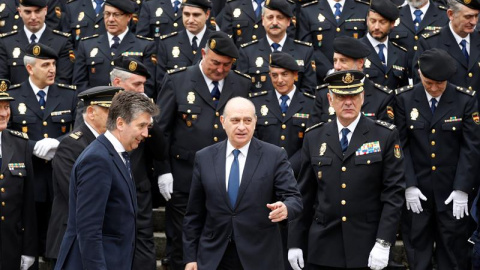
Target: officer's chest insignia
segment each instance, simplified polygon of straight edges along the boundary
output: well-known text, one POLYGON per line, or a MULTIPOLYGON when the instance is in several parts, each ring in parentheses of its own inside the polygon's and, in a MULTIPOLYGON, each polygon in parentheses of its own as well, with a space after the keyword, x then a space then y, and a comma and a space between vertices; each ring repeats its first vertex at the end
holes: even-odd
POLYGON ((293 117, 298 118, 308 119, 309 118, 309 114, 305 113, 295 113, 293 116, 293 117))
POLYGON ((327 145, 325 142, 321 144, 319 152, 319 155, 322 156, 325 154, 327 146, 327 145))
POLYGON ((319 22, 324 22, 325 21, 325 17, 320 13, 319 12, 318 18, 319 22))
POLYGON ((172 49, 172 55, 174 58, 178 58, 180 54, 180 48, 178 46, 174 46, 172 49))
POLYGON ((10 171, 14 171, 16 169, 24 169, 26 168, 24 163, 10 163, 9 162, 8 167, 10 171))
POLYGON ((368 59, 366 59, 365 64, 364 63, 365 68, 370 68, 371 66, 371 61, 368 59))
POLYGON ((267 106, 266 105, 262 105, 260 111, 262 116, 266 116, 267 115, 269 110, 267 106))
POLYGON ((401 153, 400 146, 397 144, 395 144, 394 149, 394 156, 399 159, 401 158, 401 153))
POLYGON ((375 141, 373 142, 369 142, 364 144, 359 148, 356 151, 356 156, 359 156, 368 154, 377 153, 381 152, 381 150, 379 141, 375 141))
POLYGON ((187 98, 187 102, 190 104, 194 104, 195 100, 196 96, 195 98, 195 93, 193 92, 188 92, 187 98))
POLYGON ((26 113, 27 109, 26 104, 24 103, 19 103, 18 108, 19 114, 24 115, 26 113))
POLYGON ((462 120, 462 118, 459 118, 455 116, 453 116, 448 119, 443 120, 447 123, 454 122, 461 122, 462 120))
POLYGON ((328 109, 329 115, 335 115, 335 109, 334 108, 330 106, 328 109))
POLYGON ((60 116, 66 114, 71 114, 71 110, 65 110, 61 111, 57 111, 51 112, 51 116, 60 116))
POLYGON ((387 106, 387 114, 390 119, 394 119, 394 111, 392 106, 387 106))
POLYGON ((93 48, 90 53, 90 57, 95 57, 96 56, 98 52, 98 48, 93 48))
POLYGON ((78 16, 78 21, 82 21, 85 15, 83 11, 79 13, 78 16))
POLYGON ((298 66, 304 66, 304 60, 299 59, 297 60, 296 61, 298 66))
POLYGON ((472 115, 473 120, 478 126, 480 123, 480 116, 478 112, 474 112, 472 115))
POLYGON ((76 140, 77 140, 82 137, 83 133, 80 131, 76 131, 78 132, 74 132, 69 135, 70 137, 76 140))
POLYGON ((7 4, 3 3, 1 4, 0 5, 0 12, 1 12, 5 9, 6 5, 7 4))
POLYGON ((15 47, 12 52, 12 53, 13 58, 18 58, 20 56, 21 52, 20 48, 19 47, 15 47))
POLYGON ((128 52, 124 52, 120 55, 125 56, 137 56, 141 57, 143 56, 143 52, 127 51, 128 52))
POLYGON ((394 26, 398 26, 400 23, 400 18, 397 18, 394 23, 394 26))
POLYGON ((255 63, 256 67, 262 67, 264 63, 264 61, 262 57, 257 57, 255 63))
POLYGON ((156 17, 160 17, 163 13, 163 9, 159 7, 159 9, 158 7, 155 13, 156 17))
POLYGON ((411 120, 417 120, 418 116, 419 118, 419 114, 418 110, 419 109, 413 108, 410 114, 411 120))
POLYGON ((362 112, 364 116, 369 117, 375 117, 375 113, 370 113, 362 112))
POLYGON ((240 8, 236 8, 233 12, 233 16, 236 18, 240 17, 241 13, 241 9, 240 8))

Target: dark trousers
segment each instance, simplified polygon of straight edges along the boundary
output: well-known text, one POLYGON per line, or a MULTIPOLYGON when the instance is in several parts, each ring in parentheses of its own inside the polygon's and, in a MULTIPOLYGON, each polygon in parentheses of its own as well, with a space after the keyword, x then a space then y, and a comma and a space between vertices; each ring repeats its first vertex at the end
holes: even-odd
POLYGON ((339 270, 343 269, 354 270, 369 270, 371 269, 367 267, 365 268, 340 268, 324 266, 321 266, 313 264, 307 264, 307 266, 303 269, 306 270, 339 270))
POLYGON ((171 249, 172 247, 170 266, 172 270, 184 270, 185 266, 183 259, 183 246, 182 233, 183 221, 188 201, 188 194, 179 192, 173 192, 172 197, 170 201, 167 206, 172 227, 172 242, 171 249))
POLYGON ((133 270, 152 270, 156 269, 156 258, 154 241, 152 211, 152 198, 150 190, 141 191, 137 187, 137 205, 138 207, 136 220, 137 224, 136 245, 133 263, 133 270))
POLYGON ((243 270, 243 267, 239 258, 235 242, 229 242, 229 243, 224 254, 217 270, 243 270))

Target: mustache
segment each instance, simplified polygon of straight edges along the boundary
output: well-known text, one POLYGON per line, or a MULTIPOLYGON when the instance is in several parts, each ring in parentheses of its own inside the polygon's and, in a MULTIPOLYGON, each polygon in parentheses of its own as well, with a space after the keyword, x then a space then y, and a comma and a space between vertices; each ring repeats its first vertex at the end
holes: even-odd
POLYGON ((268 28, 270 29, 282 29, 277 25, 273 25, 268 28))

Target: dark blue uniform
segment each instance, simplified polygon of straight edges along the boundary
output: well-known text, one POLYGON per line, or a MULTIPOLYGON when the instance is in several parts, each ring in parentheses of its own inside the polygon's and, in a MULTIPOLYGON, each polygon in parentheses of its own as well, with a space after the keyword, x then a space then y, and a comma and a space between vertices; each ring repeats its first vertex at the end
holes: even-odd
POLYGON ((1 1, 0 2, 0 33, 6 33, 10 32, 14 30, 19 30, 21 26, 22 28, 23 26, 23 22, 19 15, 18 14, 17 7, 18 7, 15 0, 3 0, 1 1))
POLYGON ((136 34, 143 36, 157 39, 164 35, 166 35, 176 31, 180 31, 185 29, 182 19, 182 15, 180 7, 177 13, 175 13, 171 0, 148 0, 143 3, 140 11, 139 18, 136 28, 136 34))

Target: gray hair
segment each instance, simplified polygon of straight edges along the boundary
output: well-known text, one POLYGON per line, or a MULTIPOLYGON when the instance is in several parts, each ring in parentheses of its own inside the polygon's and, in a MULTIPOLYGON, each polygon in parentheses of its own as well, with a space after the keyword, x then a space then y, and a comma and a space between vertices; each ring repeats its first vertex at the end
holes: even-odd
POLYGON ((452 10, 454 14, 455 13, 458 13, 461 9, 463 5, 458 2, 455 0, 447 0, 448 9, 452 10))
POLYGON ((24 65, 25 66, 26 66, 30 64, 30 65, 34 65, 36 60, 37 59, 31 56, 26 55, 23 57, 24 65))
POLYGON ((119 78, 122 81, 128 80, 132 75, 132 73, 122 70, 121 70, 117 68, 113 68, 113 69, 110 73, 110 80, 112 84, 115 78, 119 78))
POLYGON ((159 113, 159 108, 146 96, 142 93, 139 93, 127 91, 122 91, 114 96, 111 106, 109 110, 107 121, 107 130, 112 131, 117 128, 116 121, 119 117, 125 120, 127 124, 131 123, 135 119, 142 113, 148 113, 153 117, 159 113))

